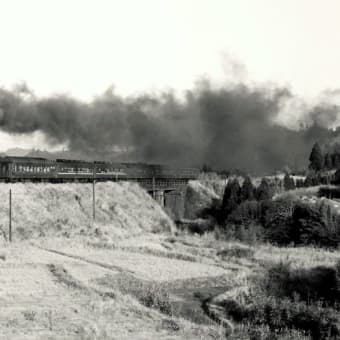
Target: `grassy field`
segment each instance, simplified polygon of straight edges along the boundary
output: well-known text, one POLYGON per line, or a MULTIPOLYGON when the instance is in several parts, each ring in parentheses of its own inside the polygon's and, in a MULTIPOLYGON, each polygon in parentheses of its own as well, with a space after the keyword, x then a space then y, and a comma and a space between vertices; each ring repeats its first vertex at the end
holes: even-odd
MULTIPOLYGON (((155 202, 139 187, 125 183, 98 188, 97 202, 98 219, 94 225, 91 220, 91 212, 84 208, 89 204, 90 187, 74 185, 61 187, 45 184, 40 188, 32 184, 15 184, 12 189, 18 202, 19 194, 25 197, 24 206, 15 208, 13 243, 9 244, 4 237, 0 254, 0 339, 184 339, 239 339, 268 340, 273 338, 273 332, 250 312, 256 307, 260 311, 267 298, 257 301, 250 301, 270 268, 289 268, 294 273, 307 273, 318 265, 334 269, 340 258, 338 250, 329 251, 311 247, 277 247, 267 244, 257 244, 249 245, 223 240, 218 232, 209 232, 200 236, 177 230, 172 222, 155 202), (229 301, 246 305, 248 319, 239 320, 228 312, 229 301)), ((308 336, 293 329, 286 329, 274 339, 312 339, 308 336)), ((6 200, 0 204, 0 220, 5 232, 6 220, 6 200)), ((296 309, 307 310, 305 305, 293 302, 292 306, 296 309)), ((3 185, 0 189, 4 196, 9 186, 3 185)), ((320 307, 316 316, 320 316, 324 309, 320 307)))
MULTIPOLYGON (((340 258, 338 251, 324 251, 312 248, 279 248, 267 245, 249 247, 238 243, 217 240, 213 233, 199 237, 184 233, 163 233, 159 234, 146 234, 117 241, 114 247, 109 243, 80 236, 72 239, 58 238, 49 238, 5 244, 2 249, 0 267, 0 298, 3 306, 0 311, 1 337, 15 339, 27 338, 36 339, 168 339, 225 339, 227 333, 234 329, 228 339, 249 339, 249 328, 244 324, 221 319, 217 323, 208 318, 202 307, 202 303, 213 297, 234 298, 247 293, 251 287, 251 278, 262 273, 266 266, 288 260, 297 268, 311 268, 317 265, 334 265, 340 258), (248 251, 239 251, 240 247, 248 251)), ((217 304, 208 307, 213 311, 217 304)), ((281 339, 294 339, 286 336, 281 339)))

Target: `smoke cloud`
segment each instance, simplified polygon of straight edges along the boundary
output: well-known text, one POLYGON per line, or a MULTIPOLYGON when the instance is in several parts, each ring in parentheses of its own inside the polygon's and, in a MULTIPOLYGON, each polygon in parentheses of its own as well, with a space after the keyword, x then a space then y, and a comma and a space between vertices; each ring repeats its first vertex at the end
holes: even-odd
POLYGON ((241 169, 255 173, 270 171, 288 166, 292 168, 305 166, 312 146, 315 141, 326 141, 338 134, 328 129, 338 117, 339 107, 335 105, 318 104, 307 113, 306 125, 299 129, 291 129, 277 123, 277 119, 282 105, 293 97, 287 88, 250 87, 241 84, 226 86, 222 88, 212 88, 208 81, 203 81, 179 100, 172 92, 165 92, 158 96, 148 94, 126 98, 115 94, 109 90, 88 104, 66 96, 54 96, 46 98, 37 98, 25 87, 11 91, 0 89, 0 129, 9 133, 24 134, 40 131, 45 134, 50 145, 67 144, 70 151, 89 159, 110 159, 115 160, 157 162, 186 166, 200 166, 206 164, 217 169, 241 169))

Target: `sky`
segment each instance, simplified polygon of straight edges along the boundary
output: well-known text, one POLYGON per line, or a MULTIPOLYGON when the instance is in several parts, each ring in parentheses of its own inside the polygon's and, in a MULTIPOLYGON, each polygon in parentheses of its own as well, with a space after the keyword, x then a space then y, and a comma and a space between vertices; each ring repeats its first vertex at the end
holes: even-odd
MULTIPOLYGON (((117 93, 127 95, 148 91, 157 92, 163 89, 185 90, 192 87, 201 77, 207 77, 218 84, 235 80, 247 82, 273 83, 288 87, 299 96, 311 99, 319 96, 322 92, 340 88, 340 19, 340 1, 335 0, 54 0, 0 0, 0 87, 9 88, 24 81, 38 97, 61 93, 88 101, 112 85, 117 93)), ((35 135, 31 138, 7 135, 0 132, 0 149, 22 145, 37 147, 43 144, 43 137, 35 135)))

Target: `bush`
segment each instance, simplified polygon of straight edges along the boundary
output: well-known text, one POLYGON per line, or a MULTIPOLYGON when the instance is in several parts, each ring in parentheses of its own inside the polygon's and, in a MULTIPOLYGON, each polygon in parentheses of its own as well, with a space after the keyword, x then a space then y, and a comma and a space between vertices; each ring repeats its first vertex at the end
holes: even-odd
POLYGON ((219 234, 222 234, 224 240, 234 241, 238 241, 250 244, 253 244, 259 241, 263 241, 263 230, 262 226, 258 225, 247 225, 249 226, 230 224, 226 224, 223 228, 219 228, 219 234))
POLYGON ((272 243, 283 245, 289 244, 292 240, 292 214, 293 208, 295 204, 295 199, 287 196, 288 197, 283 198, 273 201, 266 201, 262 203, 261 210, 261 216, 262 223, 265 229, 264 238, 272 243))
POLYGON ((333 248, 338 246, 340 239, 340 231, 332 220, 332 216, 327 217, 321 206, 298 203, 294 208, 292 216, 292 240, 297 244, 314 244, 320 246, 333 248))
POLYGON ((227 248, 225 248, 217 252, 217 255, 223 258, 233 257, 242 258, 252 258, 255 252, 254 250, 246 246, 236 245, 234 245, 227 248))
POLYGON ((289 298, 294 299, 298 298, 306 302, 319 301, 321 300, 328 304, 335 305, 340 301, 340 266, 338 265, 334 267, 319 266, 309 269, 292 269, 290 262, 282 262, 269 268, 264 283, 264 290, 270 295, 281 298, 289 298))
POLYGON ((234 210, 228 217, 227 221, 230 223, 247 226, 256 223, 258 223, 260 219, 260 210, 261 204, 257 201, 254 200, 250 201, 245 201, 238 205, 234 210))
POLYGON ((329 199, 335 198, 339 199, 340 197, 340 188, 338 187, 330 187, 326 186, 328 187, 320 187, 319 191, 318 192, 318 196, 320 197, 324 197, 331 198, 329 199))
POLYGON ((172 308, 168 291, 166 289, 157 287, 156 285, 146 285, 135 294, 137 298, 141 303, 147 307, 157 309, 161 312, 168 315, 172 315, 172 308))
MULTIPOLYGON (((340 262, 333 267, 319 266, 309 269, 292 269, 290 262, 282 262, 269 268, 266 274, 260 281, 256 281, 253 292, 245 298, 245 304, 241 304, 237 299, 227 299, 217 304, 224 309, 225 317, 244 324, 250 324, 253 329, 269 329, 264 333, 267 339, 278 339, 297 330, 298 338, 305 338, 304 335, 308 335, 314 340, 339 339, 340 335, 338 303, 340 299, 340 262)), ((252 339, 265 339, 261 335, 252 339)))
POLYGON ((207 232, 214 230, 214 224, 211 220, 201 219, 197 219, 193 220, 182 220, 177 222, 177 224, 178 228, 182 230, 186 230, 192 233, 202 235, 207 232))
POLYGON ((310 335, 313 340, 339 339, 340 331, 337 325, 338 321, 334 314, 334 309, 322 308, 318 306, 309 305, 304 302, 292 301, 289 299, 281 299, 271 296, 258 296, 253 298, 251 302, 245 306, 233 299, 228 299, 219 303, 220 307, 223 307, 227 318, 230 318, 237 322, 249 323, 256 327, 261 326, 268 327, 272 335, 286 334, 288 330, 296 330, 310 335))
MULTIPOLYGON (((144 281, 134 277, 129 274, 121 274, 123 275, 116 276, 113 282, 109 277, 111 284, 119 289, 121 293, 130 295, 136 298, 139 302, 147 307, 156 309, 163 313, 168 315, 172 315, 172 307, 168 290, 161 285, 153 282, 144 281)), ((104 278, 104 282, 106 282, 104 278)))
POLYGON ((249 307, 246 313, 247 319, 254 324, 259 325, 267 325, 271 331, 279 333, 287 329, 295 329, 305 332, 310 335, 313 340, 339 339, 340 333, 337 325, 338 321, 334 314, 334 310, 306 304, 305 302, 292 301, 288 299, 278 299, 274 297, 261 296, 249 307))

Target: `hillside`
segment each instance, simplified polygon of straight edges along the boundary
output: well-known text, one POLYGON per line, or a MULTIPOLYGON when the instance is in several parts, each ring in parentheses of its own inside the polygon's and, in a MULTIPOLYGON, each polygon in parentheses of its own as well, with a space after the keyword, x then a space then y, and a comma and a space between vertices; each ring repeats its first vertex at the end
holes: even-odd
POLYGON ((7 184, 1 183, 0 188, 0 194, 2 198, 0 202, 0 223, 3 233, 7 234, 8 222, 8 197, 9 189, 12 188, 13 239, 23 239, 34 238, 42 236, 60 236, 71 237, 77 235, 83 235, 92 236, 110 242, 114 239, 130 236, 134 236, 144 232, 170 231, 173 227, 173 223, 167 215, 148 193, 135 184, 129 183, 96 183, 96 218, 94 224, 92 217, 92 184, 58 184, 42 183, 38 184, 26 183, 7 184))

